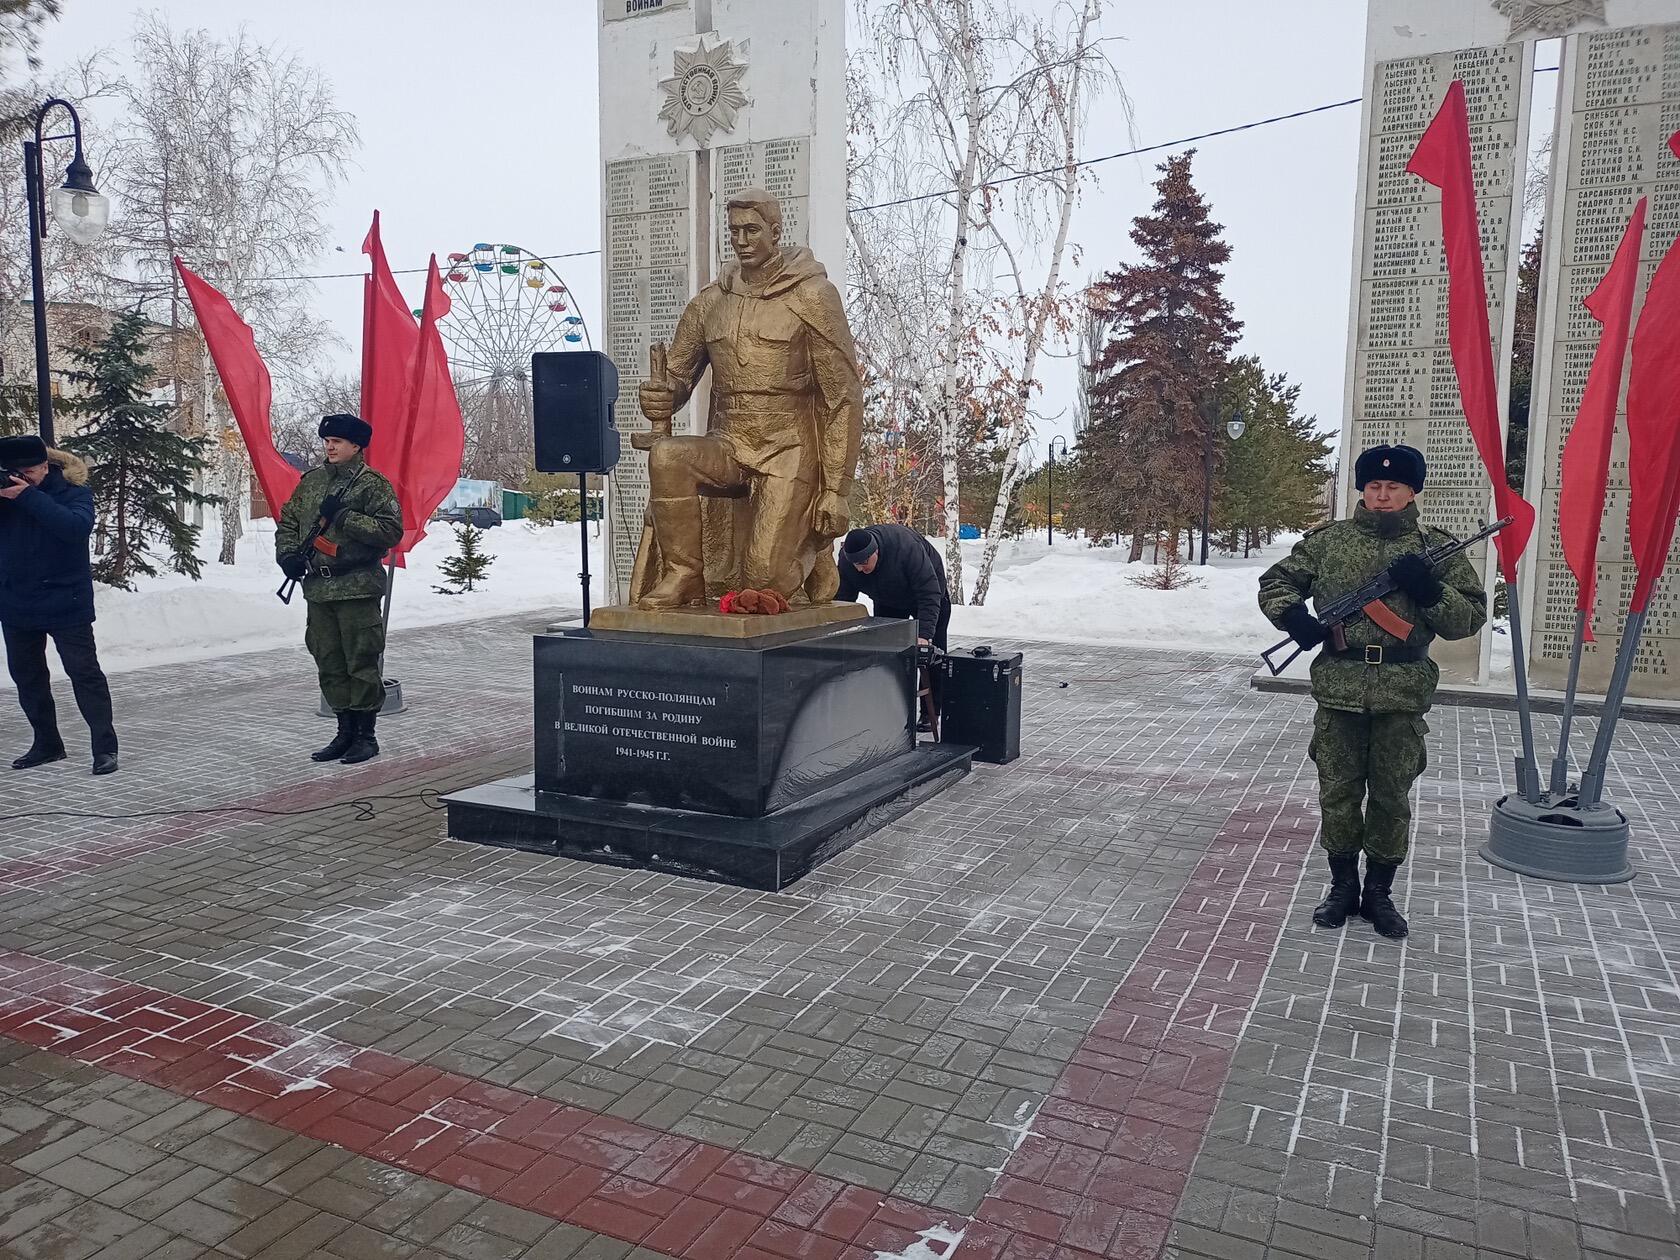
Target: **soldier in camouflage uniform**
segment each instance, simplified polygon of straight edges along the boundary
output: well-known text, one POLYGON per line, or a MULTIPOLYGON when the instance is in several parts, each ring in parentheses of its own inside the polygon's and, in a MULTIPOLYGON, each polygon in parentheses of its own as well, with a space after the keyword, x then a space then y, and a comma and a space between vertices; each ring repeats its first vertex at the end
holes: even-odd
POLYGON ((276 531, 276 558, 287 576, 301 581, 308 609, 305 645, 317 662, 321 691, 339 719, 335 739, 311 756, 316 762, 338 760, 355 765, 378 755, 376 719, 386 697, 380 669, 385 641, 381 602, 387 585, 380 561, 404 534, 398 498, 389 480, 366 464, 364 452, 371 438, 371 426, 354 415, 326 415, 319 426, 327 463, 305 475, 281 512, 276 531), (307 541, 319 523, 321 530, 313 542, 307 541))
POLYGON ((1408 853, 1411 812, 1409 793, 1426 766, 1425 721, 1440 675, 1427 650, 1434 638, 1461 639, 1477 633, 1486 620, 1486 591, 1466 555, 1458 555, 1437 575, 1418 553, 1452 540, 1447 532, 1421 525, 1414 498, 1424 485, 1426 468, 1423 454, 1408 446, 1378 446, 1358 456, 1355 472, 1362 499, 1351 518, 1309 530, 1288 556, 1261 576, 1260 610, 1306 650, 1325 642, 1326 631, 1304 603, 1309 597, 1322 607, 1353 592, 1386 569, 1399 588, 1382 602, 1415 628, 1403 641, 1362 615, 1346 623, 1347 652, 1327 646, 1312 663, 1312 690, 1318 705, 1309 752, 1318 769, 1323 841, 1331 873, 1331 890, 1312 916, 1319 927, 1340 928, 1355 909, 1384 937, 1405 938, 1408 923, 1392 901, 1392 880, 1408 853), (1361 850, 1368 859, 1362 889, 1358 867, 1361 850))

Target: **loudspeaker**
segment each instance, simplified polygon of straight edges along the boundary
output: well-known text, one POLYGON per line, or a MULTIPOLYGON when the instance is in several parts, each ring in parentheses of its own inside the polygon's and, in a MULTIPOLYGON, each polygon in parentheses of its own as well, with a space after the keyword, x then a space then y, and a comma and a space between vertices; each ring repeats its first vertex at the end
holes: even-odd
POLYGON ((613 423, 614 407, 619 395, 619 377, 616 367, 605 354, 597 351, 542 352, 532 355, 533 414, 536 468, 542 472, 603 473, 613 470, 620 457, 620 437, 613 423))
POLYGON ((943 673, 940 701, 940 742, 975 746, 974 759, 1003 765, 1019 758, 1022 702, 1022 653, 994 657, 990 648, 978 648, 969 653, 947 655, 936 666, 943 673))

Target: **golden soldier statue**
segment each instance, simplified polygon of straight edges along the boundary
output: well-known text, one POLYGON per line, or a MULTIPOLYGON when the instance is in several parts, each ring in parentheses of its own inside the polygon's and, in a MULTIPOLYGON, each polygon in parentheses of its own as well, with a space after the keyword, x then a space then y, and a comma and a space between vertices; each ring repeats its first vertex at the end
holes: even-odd
MULTIPOLYGON (((686 306, 668 351, 655 347, 651 377, 639 390, 639 408, 653 425, 650 433, 632 435, 633 446, 649 450, 650 522, 637 557, 629 598, 644 611, 699 607, 719 588, 774 594, 792 605, 828 603, 839 588, 831 541, 849 528, 848 504, 861 438, 862 398, 855 348, 838 292, 807 248, 781 246, 782 216, 778 200, 763 190, 748 188, 728 201, 729 232, 736 260, 686 306), (704 436, 671 436, 671 417, 690 399, 708 365, 711 369, 710 430, 704 436), (704 499, 735 501, 704 512, 704 499)), ((771 607, 781 601, 767 598, 752 603, 771 607)))

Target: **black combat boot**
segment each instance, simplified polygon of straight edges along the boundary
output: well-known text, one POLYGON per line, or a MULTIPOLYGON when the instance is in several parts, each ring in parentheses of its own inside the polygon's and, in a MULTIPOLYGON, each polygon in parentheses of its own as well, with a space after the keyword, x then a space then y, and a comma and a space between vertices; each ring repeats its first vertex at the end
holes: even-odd
POLYGON ((1348 917, 1360 908, 1359 852, 1327 855, 1331 874, 1331 885, 1327 895, 1313 911, 1313 923, 1322 928, 1342 928, 1348 917))
POLYGON ((375 735, 375 727, 378 714, 374 711, 350 713, 353 724, 353 739, 341 760, 341 764, 352 765, 359 764, 378 756, 380 751, 375 735))
POLYGON ((354 722, 357 715, 347 711, 337 712, 337 732, 332 741, 315 753, 311 754, 311 759, 316 762, 325 762, 337 760, 344 756, 354 741, 356 728, 354 722))
POLYGON ((1378 934, 1390 939, 1405 939, 1409 932, 1407 921, 1394 904, 1391 897, 1393 879, 1399 868, 1397 864, 1380 863, 1368 860, 1359 909, 1360 916, 1370 922, 1378 934))

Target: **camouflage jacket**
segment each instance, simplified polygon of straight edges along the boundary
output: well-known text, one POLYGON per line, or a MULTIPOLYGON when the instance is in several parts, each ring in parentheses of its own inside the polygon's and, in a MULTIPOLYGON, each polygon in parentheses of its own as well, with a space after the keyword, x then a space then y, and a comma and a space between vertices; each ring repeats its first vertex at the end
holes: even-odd
MULTIPOLYGON (((1350 593, 1386 569, 1398 556, 1451 541, 1448 532, 1421 525, 1415 504, 1397 513, 1374 513, 1359 504, 1352 518, 1309 530, 1288 556, 1263 573, 1259 589, 1259 609, 1281 630, 1284 613, 1309 598, 1320 608, 1350 593)), ((1439 678, 1439 667, 1431 660, 1369 666, 1358 660, 1333 657, 1321 651, 1312 664, 1312 694, 1324 707, 1355 712, 1421 714, 1429 709, 1439 678)), ((1437 637, 1461 640, 1478 632, 1487 618, 1484 584, 1464 553, 1436 572, 1446 589, 1437 604, 1423 609, 1402 590, 1391 594, 1382 601, 1415 627, 1404 643, 1424 648, 1437 637)), ((1346 623, 1347 645, 1356 651, 1372 644, 1396 646, 1402 642, 1362 615, 1346 623)))
POLYGON ((344 506, 322 536, 339 550, 334 558, 311 548, 310 571, 301 585, 308 602, 327 602, 384 596, 386 579, 378 563, 404 534, 398 498, 390 482, 358 457, 345 465, 324 465, 306 473, 280 513, 275 536, 277 561, 299 550, 318 519, 320 505, 329 493, 340 493, 344 506), (349 571, 328 576, 316 572, 322 566, 349 571))

